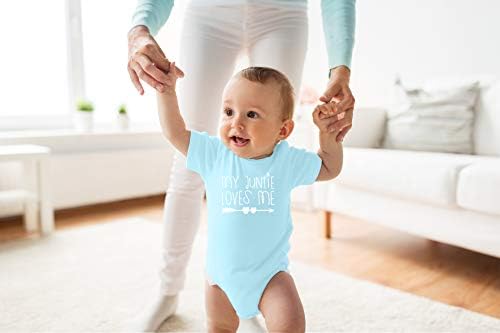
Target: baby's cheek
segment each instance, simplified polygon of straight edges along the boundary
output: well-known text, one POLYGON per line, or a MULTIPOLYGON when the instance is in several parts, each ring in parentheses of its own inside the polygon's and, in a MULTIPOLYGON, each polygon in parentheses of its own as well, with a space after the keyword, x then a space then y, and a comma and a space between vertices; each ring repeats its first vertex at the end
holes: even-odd
POLYGON ((225 135, 223 134, 227 134, 228 130, 227 124, 223 121, 222 121, 219 128, 219 133, 221 137, 221 138, 225 135))

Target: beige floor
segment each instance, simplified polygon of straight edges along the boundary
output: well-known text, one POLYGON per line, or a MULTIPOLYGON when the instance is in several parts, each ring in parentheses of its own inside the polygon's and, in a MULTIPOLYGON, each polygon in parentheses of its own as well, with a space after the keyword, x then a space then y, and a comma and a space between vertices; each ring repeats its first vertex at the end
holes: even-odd
MULTIPOLYGON (((500 318, 500 259, 483 255, 451 246, 430 241, 373 224, 338 215, 333 215, 333 239, 327 240, 322 237, 323 227, 321 214, 293 211, 295 229, 291 241, 291 258, 350 276, 374 282, 488 315, 500 318)), ((163 197, 151 197, 134 200, 61 211, 56 213, 56 230, 98 223, 103 223, 126 217, 142 217, 161 223, 163 197)), ((19 218, 0 220, 0 242, 28 238, 37 238, 38 234, 27 234, 23 229, 19 218)), ((207 224, 203 223, 200 232, 205 232, 207 224)))

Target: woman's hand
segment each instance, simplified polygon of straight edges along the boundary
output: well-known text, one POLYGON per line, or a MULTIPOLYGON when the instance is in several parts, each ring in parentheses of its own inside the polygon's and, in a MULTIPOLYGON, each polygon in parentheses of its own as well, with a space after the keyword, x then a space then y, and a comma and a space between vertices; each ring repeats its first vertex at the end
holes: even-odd
MULTIPOLYGON (((170 63, 161 49, 155 40, 151 35, 147 27, 140 25, 130 30, 128 37, 128 54, 129 52, 128 69, 129 75, 133 84, 141 95, 145 92, 141 84, 140 79, 161 93, 165 91, 165 85, 169 86, 173 84, 169 79, 167 74, 170 67, 170 63)), ((184 73, 179 68, 175 67, 179 77, 183 77, 184 73)))
POLYGON ((333 135, 334 133, 336 138, 340 132, 342 128, 342 121, 346 114, 338 112, 344 112, 341 110, 339 110, 338 103, 332 102, 327 103, 316 106, 313 112, 313 121, 320 131, 320 133, 333 135))
POLYGON ((336 138, 336 142, 341 142, 352 126, 353 113, 355 100, 349 87, 350 71, 346 66, 340 66, 333 69, 326 89, 322 96, 320 97, 320 101, 327 103, 332 101, 337 103, 335 112, 330 115, 338 115, 344 113, 342 118, 339 119, 336 125, 340 130, 336 138))

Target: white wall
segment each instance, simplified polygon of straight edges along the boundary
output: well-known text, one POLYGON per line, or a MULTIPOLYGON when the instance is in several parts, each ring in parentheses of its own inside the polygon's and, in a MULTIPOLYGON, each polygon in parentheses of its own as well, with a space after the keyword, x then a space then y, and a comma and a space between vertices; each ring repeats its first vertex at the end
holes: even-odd
MULTIPOLYGON (((355 94, 358 106, 386 106, 392 82, 398 72, 404 78, 415 81, 436 77, 467 77, 478 74, 500 76, 500 1, 489 0, 357 0, 357 7, 356 39, 353 59, 351 88, 355 94)), ((324 89, 324 69, 327 65, 321 21, 316 19, 321 17, 319 4, 320 0, 310 0, 310 17, 317 20, 311 20, 309 54, 304 73, 304 81, 314 85, 320 90, 324 89)))

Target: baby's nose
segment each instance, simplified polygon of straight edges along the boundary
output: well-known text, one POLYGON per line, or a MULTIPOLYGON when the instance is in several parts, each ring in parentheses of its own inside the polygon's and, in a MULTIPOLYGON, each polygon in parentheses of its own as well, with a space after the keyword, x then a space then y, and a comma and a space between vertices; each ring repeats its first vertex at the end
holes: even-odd
POLYGON ((243 120, 239 117, 234 117, 233 122, 233 127, 238 128, 243 128, 244 126, 244 124, 243 120))

